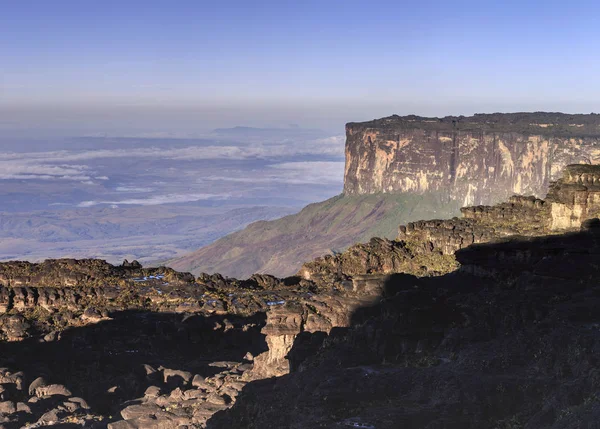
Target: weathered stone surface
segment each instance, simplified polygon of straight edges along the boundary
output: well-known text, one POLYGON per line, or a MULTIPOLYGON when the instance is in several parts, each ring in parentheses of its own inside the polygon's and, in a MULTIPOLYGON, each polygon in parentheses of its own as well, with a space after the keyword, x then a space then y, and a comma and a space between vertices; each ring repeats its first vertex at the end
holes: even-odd
POLYGON ((161 408, 155 405, 147 404, 140 405, 132 405, 125 408, 120 412, 124 420, 134 419, 140 417, 145 417, 159 415, 163 414, 164 412, 161 408))
POLYGON ((17 411, 15 403, 11 401, 2 401, 4 402, 0 402, 0 414, 11 414, 17 411))
POLYGON ((197 388, 204 389, 208 389, 210 386, 201 375, 195 374, 192 380, 192 386, 197 388))
POLYGON ((47 386, 47 384, 44 378, 42 377, 38 377, 30 384, 28 389, 29 395, 34 395, 38 389, 42 387, 47 386))
POLYGON ((469 117, 426 118, 414 116, 394 116, 364 123, 349 123, 346 127, 346 161, 344 181, 344 194, 323 202, 309 205, 299 213, 269 222, 259 222, 171 262, 174 268, 195 272, 215 272, 244 279, 257 272, 288 276, 297 272, 303 263, 329 253, 338 253, 357 243, 376 237, 392 239, 397 225, 421 219, 454 217, 461 206, 498 204, 514 194, 531 195, 540 198, 545 195, 551 182, 559 178, 564 167, 573 163, 600 163, 600 115, 572 115, 538 112, 527 113, 480 115, 469 117))
POLYGON ((582 165, 570 165, 565 170, 562 177, 551 186, 547 199, 551 205, 551 215, 552 221, 551 228, 554 230, 561 230, 580 227, 583 221, 600 216, 600 170, 594 166, 582 165))
POLYGON ((27 404, 23 402, 19 402, 17 403, 16 404, 16 411, 18 412, 22 412, 27 414, 31 414, 32 412, 31 407, 27 404))
MULTIPOLYGON (((8 263, 0 264, 0 285, 16 287, 39 286, 65 287, 76 286, 100 287, 110 285, 118 285, 123 286, 134 281, 133 280, 152 282, 156 275, 163 276, 158 280, 164 280, 168 282, 183 284, 193 282, 194 278, 188 273, 179 273, 169 268, 164 267, 145 269, 138 265, 114 266, 103 260, 93 259, 50 259, 38 264, 21 261, 15 261, 8 263)), ((19 296, 21 305, 27 306, 30 299, 29 290, 23 288, 19 296)))
POLYGON ((157 397, 161 394, 161 390, 160 387, 156 386, 150 386, 145 390, 144 395, 146 397, 152 398, 157 397))
POLYGON ((191 372, 187 371, 176 370, 167 368, 160 368, 163 374, 164 382, 171 386, 175 386, 184 387, 188 385, 192 379, 193 375, 191 372))
MULTIPOLYGON (((589 196, 594 194, 597 167, 569 167, 564 179, 554 183, 548 200, 517 196, 500 205, 463 208, 463 219, 412 222, 400 228, 398 240, 374 239, 342 253, 306 264, 302 276, 280 279, 260 274, 244 281, 217 276, 201 276, 196 283, 169 285, 145 280, 124 286, 0 286, 7 311, 0 315, 1 333, 13 342, 0 342, 0 366, 25 365, 24 373, 0 368, 0 400, 25 405, 3 419, 17 428, 25 422, 89 425, 100 417, 95 412, 124 418, 109 427, 204 427, 216 413, 236 404, 251 415, 228 427, 290 427, 396 427, 399 421, 409 427, 419 427, 432 408, 439 409, 440 420, 431 420, 432 427, 442 427, 445 418, 458 428, 463 421, 448 410, 457 405, 481 427, 502 427, 500 416, 492 423, 478 418, 478 410, 504 406, 495 402, 496 378, 506 380, 515 374, 501 371, 491 376, 488 370, 516 366, 532 375, 546 364, 535 355, 530 366, 522 366, 542 349, 512 350, 512 344, 530 343, 532 330, 541 338, 558 323, 592 319, 593 324, 578 326, 581 344, 594 344, 597 322, 594 318, 600 239, 600 220, 584 220, 595 213, 589 196), (579 213, 565 236, 552 229, 553 204, 568 205, 579 213), (250 405, 256 380, 267 389, 255 396, 271 398, 273 407, 260 412, 262 405, 250 405), (411 372, 411 368, 432 368, 444 364, 460 375, 423 371, 411 372), (490 362, 489 353, 502 355, 508 346, 507 367, 490 362), (582 293, 577 305, 567 308, 570 294, 582 293), (461 383, 466 372, 483 384, 461 383), (587 196, 583 201, 570 198, 584 187, 587 196), (88 399, 92 409, 82 400, 70 399, 71 391, 88 399), (360 400, 363 389, 374 402, 366 405, 360 400), (515 334, 507 347, 502 341, 506 332, 515 334), (461 399, 447 399, 458 391, 469 393, 461 399), (274 386, 264 379, 283 376, 274 386), (48 331, 55 333, 49 342, 41 340, 48 331), (390 403, 378 403, 381 397, 394 398, 390 403), (42 374, 51 384, 33 378, 42 374), (347 408, 337 408, 331 403, 344 403, 347 408), (426 278, 401 274, 413 272, 426 278), (521 303, 513 307, 508 298, 521 303), (407 417, 404 410, 419 418, 407 417)), ((570 378, 579 355, 567 358, 562 355, 546 374, 556 386, 572 382, 585 392, 589 371, 580 379, 570 378)), ((537 379, 518 375, 513 383, 531 382, 539 392, 548 387, 537 379)), ((511 395, 524 394, 512 389, 511 395)))
POLYGON ((77 397, 73 397, 69 398, 68 402, 74 403, 78 405, 78 407, 86 410, 90 409, 90 407, 87 402, 83 398, 77 397))
POLYGON ((329 333, 333 328, 348 326, 352 314, 356 309, 373 301, 377 296, 372 297, 366 296, 327 296, 312 296, 301 305, 295 306, 284 306, 273 309, 267 313, 267 321, 261 332, 266 335, 265 339, 268 346, 268 351, 259 355, 254 358, 252 369, 244 374, 244 380, 258 379, 281 376, 289 373, 291 360, 289 354, 299 334, 303 332, 309 333, 318 332, 329 333))
POLYGON ((65 386, 58 384, 50 384, 52 385, 42 386, 35 389, 35 393, 38 397, 49 396, 59 395, 69 397, 73 394, 65 386))

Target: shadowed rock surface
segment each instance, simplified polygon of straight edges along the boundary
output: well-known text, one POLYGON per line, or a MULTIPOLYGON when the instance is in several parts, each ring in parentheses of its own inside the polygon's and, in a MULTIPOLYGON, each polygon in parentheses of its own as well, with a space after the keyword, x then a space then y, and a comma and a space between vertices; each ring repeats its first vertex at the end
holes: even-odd
POLYGON ((5 390, 4 400, 30 404, 32 411, 21 416, 12 416, 6 427, 18 427, 25 422, 37 422, 48 410, 55 410, 61 420, 66 417, 94 427, 105 427, 111 421, 119 420, 120 415, 125 418, 149 417, 150 403, 161 416, 157 424, 166 427, 174 422, 182 423, 201 422, 203 418, 193 415, 199 403, 211 394, 217 395, 221 386, 240 378, 243 372, 244 356, 248 353, 257 355, 266 350, 266 344, 260 330, 264 323, 264 315, 247 318, 215 316, 210 317, 130 311, 111 314, 109 318, 92 325, 66 330, 51 341, 39 341, 34 338, 23 341, 0 344, 0 366, 20 369, 19 377, 23 381, 10 392, 5 390), (72 396, 85 398, 88 408, 72 410, 56 409, 55 395, 61 396, 63 402, 72 396), (35 378, 41 376, 43 380, 38 387, 32 387, 35 378), (178 407, 178 413, 168 413, 168 406, 178 407), (209 385, 216 378, 222 382, 218 387, 209 385), (41 385, 56 386, 50 390, 41 385), (200 385, 204 386, 204 390, 198 391, 200 385))
POLYGON ((363 308, 354 313, 351 326, 297 341, 288 356, 294 363, 291 374, 248 384, 232 409, 217 414, 209 421, 208 428, 365 428, 388 429, 401 427, 422 428, 594 428, 600 418, 598 356, 600 349, 600 314, 596 310, 600 302, 599 280, 600 238, 597 231, 581 233, 511 241, 507 243, 474 245, 458 252, 456 257, 467 269, 440 277, 426 278, 392 275, 386 279, 384 298, 376 305, 363 308))
POLYGON ((584 220, 600 216, 600 167, 588 165, 570 165, 565 168, 562 178, 551 184, 547 199, 543 200, 534 197, 513 196, 507 202, 492 206, 475 206, 461 208, 462 218, 411 222, 400 226, 396 240, 390 240, 374 238, 368 243, 354 245, 341 254, 325 256, 304 264, 298 275, 308 280, 334 287, 348 281, 354 276, 361 274, 383 274, 402 272, 423 276, 439 275, 453 271, 458 267, 454 252, 473 244, 499 241, 517 236, 542 236, 578 229, 584 220))
POLYGON ((41 264, 6 263, 2 265, 7 285, 0 287, 0 405, 0 426, 10 428, 62 425, 66 427, 153 428, 202 427, 213 414, 232 405, 240 391, 249 381, 289 373, 289 363, 285 357, 300 332, 325 332, 336 326, 348 326, 353 311, 377 297, 357 291, 325 290, 315 283, 298 278, 280 279, 265 275, 255 275, 244 281, 205 274, 195 279, 188 274, 158 269, 145 269, 135 262, 116 266, 93 260, 54 260, 41 264), (16 278, 32 278, 32 272, 58 286, 9 286, 16 278), (72 285, 70 279, 87 272, 80 285, 72 285), (86 407, 77 405, 80 397, 86 407))

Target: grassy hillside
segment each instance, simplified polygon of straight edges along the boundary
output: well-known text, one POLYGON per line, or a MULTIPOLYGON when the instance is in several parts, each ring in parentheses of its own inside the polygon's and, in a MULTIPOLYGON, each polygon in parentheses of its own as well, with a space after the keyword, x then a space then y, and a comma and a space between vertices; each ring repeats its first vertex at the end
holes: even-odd
POLYGON ((375 236, 392 238, 396 236, 398 226, 412 220, 451 217, 458 214, 459 204, 439 194, 414 195, 410 194, 372 194, 355 196, 337 196, 323 202, 309 205, 296 214, 271 221, 258 221, 238 232, 229 235, 188 255, 170 261, 169 266, 182 271, 218 273, 232 277, 245 278, 256 272, 286 276, 296 273, 303 263, 324 254, 341 251, 354 243, 366 241, 375 236))

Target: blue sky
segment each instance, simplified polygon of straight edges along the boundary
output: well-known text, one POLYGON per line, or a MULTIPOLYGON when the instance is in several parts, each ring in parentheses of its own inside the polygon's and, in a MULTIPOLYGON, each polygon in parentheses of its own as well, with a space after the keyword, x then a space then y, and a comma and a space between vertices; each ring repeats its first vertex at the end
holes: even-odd
POLYGON ((84 123, 89 131, 161 129, 190 131, 237 124, 274 126, 294 122, 305 126, 338 127, 347 121, 368 119, 394 113, 436 115, 525 110, 600 111, 600 57, 597 53, 600 40, 600 4, 590 1, 393 1, 173 1, 0 0, 0 109, 5 119, 4 126, 70 129, 84 123))

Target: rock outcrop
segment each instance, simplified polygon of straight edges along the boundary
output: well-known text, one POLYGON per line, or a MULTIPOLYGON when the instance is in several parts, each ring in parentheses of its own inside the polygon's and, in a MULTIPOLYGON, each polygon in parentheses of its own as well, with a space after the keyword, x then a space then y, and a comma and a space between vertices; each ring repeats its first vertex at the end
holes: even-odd
MULTIPOLYGON (((201 429, 213 414, 232 406, 247 382, 287 374, 293 366, 289 356, 292 348, 303 335, 321 332, 324 336, 334 328, 348 326, 352 315, 357 309, 376 301, 381 291, 364 288, 345 292, 323 289, 315 283, 296 277, 284 279, 258 274, 242 281, 221 276, 204 274, 195 279, 187 274, 161 268, 146 269, 136 262, 115 266, 96 260, 50 260, 40 264, 0 263, 6 286, 0 286, 0 367, 6 366, 22 375, 20 385, 31 383, 30 391, 22 387, 14 394, 3 393, 0 379, 0 399, 14 401, 0 409, 0 423, 9 428, 73 424, 77 426, 118 429, 139 427, 178 428, 182 426, 201 429), (92 410, 71 404, 74 395, 87 399, 92 410), (28 404, 27 413, 18 408, 20 403, 28 404), (74 278, 80 279, 81 284, 72 284, 74 278), (45 286, 40 279, 47 281, 52 286, 45 286)), ((293 359, 300 360, 314 349, 314 343, 309 345, 293 359)))
POLYGON ((136 261, 130 262, 126 260, 122 265, 112 265, 103 260, 95 259, 49 259, 39 263, 33 263, 25 261, 13 261, 6 263, 0 263, 0 285, 16 287, 16 286, 77 287, 90 286, 123 285, 130 281, 161 280, 165 282, 189 283, 194 281, 194 277, 188 273, 179 273, 172 269, 164 267, 145 269, 136 261))
POLYGON ((566 168, 561 179, 556 182, 551 188, 549 193, 547 199, 551 204, 551 228, 554 230, 566 229, 579 227, 584 220, 600 216, 600 170, 594 166, 584 165, 571 165, 566 168))
POLYGON ((394 116, 364 123, 349 123, 346 127, 346 165, 344 181, 344 193, 350 195, 381 193, 413 192, 417 193, 444 192, 464 205, 494 204, 507 199, 511 194, 522 194, 543 197, 551 181, 557 180, 566 165, 576 163, 597 164, 600 160, 600 115, 572 115, 541 113, 480 114, 470 117, 427 118, 415 116, 394 116))

